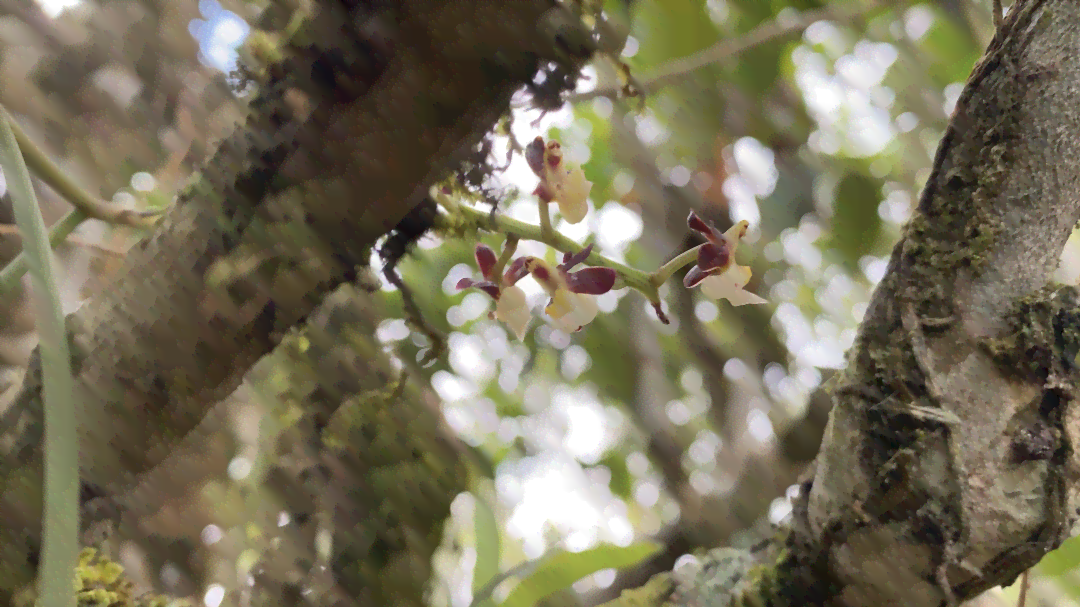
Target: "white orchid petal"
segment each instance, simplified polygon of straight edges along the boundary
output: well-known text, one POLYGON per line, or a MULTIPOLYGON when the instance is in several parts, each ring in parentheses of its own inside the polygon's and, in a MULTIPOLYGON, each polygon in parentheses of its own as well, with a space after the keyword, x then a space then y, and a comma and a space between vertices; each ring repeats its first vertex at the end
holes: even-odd
POLYGON ((593 321, 599 312, 599 307, 592 295, 574 293, 561 288, 552 299, 552 301, 545 310, 552 319, 557 327, 568 333, 575 332, 581 327, 593 321))
POLYGON ((727 298, 730 303, 734 306, 765 304, 769 302, 767 300, 755 294, 745 290, 740 289, 729 294, 727 298))
POLYGON ((749 282, 752 275, 751 269, 747 266, 742 266, 734 265, 721 275, 726 277, 737 289, 743 289, 749 282))
POLYGON ((561 199, 557 201, 560 213, 565 221, 570 224, 576 224, 581 222, 586 216, 588 211, 588 207, 587 203, 581 204, 577 204, 565 202, 561 199))
POLYGON ((496 305, 497 314, 504 313, 509 313, 514 310, 527 307, 527 299, 523 290, 517 286, 509 286, 502 289, 501 293, 496 305))
POLYGON ((526 333, 531 316, 524 291, 516 286, 510 286, 503 289, 496 306, 495 317, 511 328, 520 341, 526 333))
POLYGON ((576 224, 583 220, 588 211, 588 197, 593 184, 587 180, 581 167, 563 160, 558 167, 549 170, 547 174, 547 182, 553 193, 554 198, 564 219, 571 224, 576 224))
POLYGON ((499 319, 511 329, 519 341, 522 341, 527 333, 529 324, 531 319, 531 315, 527 309, 523 309, 499 319))
POLYGON ((593 321, 599 312, 599 308, 593 296, 585 294, 573 294, 576 296, 577 304, 574 311, 575 320, 578 326, 583 326, 593 321))
POLYGON ((726 299, 734 306, 769 303, 764 299, 743 289, 749 281, 751 274, 750 268, 745 266, 734 266, 721 274, 706 277, 700 284, 701 291, 708 297, 715 300, 726 299))
POLYGON ((575 333, 581 325, 575 322, 571 315, 567 315, 562 317, 552 319, 555 326, 565 333, 575 333))

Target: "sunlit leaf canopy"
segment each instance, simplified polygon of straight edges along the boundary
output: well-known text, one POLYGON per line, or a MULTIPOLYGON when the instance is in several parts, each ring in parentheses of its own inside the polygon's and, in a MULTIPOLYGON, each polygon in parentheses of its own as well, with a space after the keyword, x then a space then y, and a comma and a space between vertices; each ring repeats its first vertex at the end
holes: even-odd
MULTIPOLYGON (((478 278, 473 242, 425 236, 398 267, 428 323, 447 335, 448 351, 419 377, 439 394, 443 416, 455 433, 494 464, 494 480, 457 497, 436 559, 430 604, 465 607, 487 579, 556 550, 641 553, 644 540, 657 539, 668 561, 696 548, 752 542, 790 511, 789 488, 816 451, 823 421, 810 397, 830 372, 841 368, 872 289, 884 274, 888 255, 915 203, 962 85, 993 31, 989 0, 873 3, 864 0, 607 0, 602 6, 613 27, 618 56, 638 80, 670 72, 701 51, 726 43, 737 50, 650 87, 643 99, 595 94, 623 88, 618 71, 608 57, 587 66, 572 102, 552 113, 528 109, 527 95, 516 102, 510 133, 522 146, 538 135, 560 142, 568 160, 581 164, 592 186, 586 220, 571 225, 557 216, 553 227, 579 243, 592 242, 602 255, 648 272, 699 241, 689 240, 686 218, 692 209, 724 230, 742 219, 751 225, 737 258, 754 272, 748 288, 770 303, 736 308, 684 288, 678 275, 660 290, 671 324, 663 325, 642 295, 625 288, 598 296, 600 315, 579 333, 566 334, 542 320, 548 296, 532 278, 519 282, 536 317, 522 342, 488 314, 494 303, 483 292, 455 288, 461 278, 478 278)), ((232 3, 203 0, 186 25, 204 65, 230 70, 248 28, 232 3)), ((496 212, 537 224, 536 177, 519 153, 495 179, 504 192, 496 212)), ((400 291, 385 282, 382 291, 392 315, 376 331, 388 351, 406 361, 421 360, 430 343, 407 324, 400 291)), ((1059 599, 1080 597, 1075 572, 1080 546, 1070 541, 1044 561, 1032 591, 1059 599)), ((597 604, 624 582, 608 567, 573 584, 585 604, 597 604)), ((129 153, 117 180, 101 178, 98 188, 142 192, 146 176, 129 153)), ((1057 279, 1071 283, 1080 275, 1080 244, 1069 242, 1057 279)), ((539 243, 521 242, 517 252, 559 263, 562 255, 539 243)), ((72 154, 92 157, 120 139, 87 138, 72 154)), ((204 592, 205 605, 220 605, 225 592, 218 585, 204 592)), ((246 477, 253 464, 236 459, 229 471, 233 479, 246 477)), ((509 580, 491 593, 496 605, 516 591, 509 580)), ((210 524, 201 533, 205 544, 220 542, 221 530, 210 524)), ((496 136, 494 156, 501 159, 510 146, 507 136, 496 136)), ((62 15, 63 1, 43 5, 51 16, 62 15)), ((230 488, 217 503, 222 509, 237 501, 230 488)), ((482 241, 499 252, 502 238, 488 234, 482 241)), ((122 95, 123 79, 110 81, 111 94, 122 95)))
MULTIPOLYGON (((889 254, 920 193, 941 136, 966 78, 992 34, 990 2, 905 2, 882 11, 860 2, 653 1, 605 2, 605 10, 629 30, 620 58, 642 79, 723 40, 735 40, 765 23, 788 24, 804 12, 830 8, 842 17, 821 19, 799 32, 778 36, 659 87, 643 101, 590 95, 591 90, 617 91, 621 84, 610 62, 588 67, 576 93, 584 99, 553 113, 515 110, 512 135, 523 144, 539 134, 558 141, 593 183, 588 218, 575 226, 556 220, 555 227, 581 244, 593 242, 603 255, 649 271, 684 249, 687 210, 696 209, 723 227, 744 219, 752 225, 738 262, 753 266, 751 289, 770 300, 768 306, 738 308, 694 294, 681 306, 678 279, 663 289, 672 324, 662 326, 643 297, 627 288, 600 296, 601 316, 573 336, 538 321, 522 343, 489 316, 490 297, 453 288, 459 278, 478 276, 470 244, 427 238, 401 267, 430 321, 449 334, 449 358, 428 369, 450 425, 497 463, 495 484, 505 526, 504 566, 560 545, 579 551, 607 542, 623 545, 642 538, 688 535, 708 545, 754 537, 739 532, 782 520, 791 507, 782 482, 794 482, 791 448, 778 439, 806 420, 809 395, 831 371, 841 368, 872 289, 884 274, 889 254), (745 476, 769 469, 772 477, 748 483, 745 476), (734 491, 763 493, 747 499, 734 491)), ((1079 549, 1070 541, 1045 562, 1036 592, 1080 588, 1069 580, 1079 549)), ((379 338, 403 357, 416 357, 426 345, 399 319, 382 324, 379 338)), ((519 192, 530 193, 538 180, 518 155, 499 179, 519 192)), ((498 211, 534 224, 538 221, 536 198, 523 195, 502 200, 498 211)), ((617 577, 609 569, 579 581, 573 588, 595 600, 617 577)), ((468 550, 445 553, 444 574, 461 580, 472 568, 468 550)), ((1057 280, 1074 283, 1080 266, 1080 248, 1070 241, 1057 280)), ((527 279, 520 283, 540 317, 548 295, 527 279)), ((522 243, 518 254, 558 257, 542 244, 522 243)), ((467 545, 471 532, 466 518, 455 516, 455 528, 467 545)), ((450 591, 451 605, 468 604, 466 591, 450 591)), ((484 242, 498 250, 502 239, 488 236, 484 242)))

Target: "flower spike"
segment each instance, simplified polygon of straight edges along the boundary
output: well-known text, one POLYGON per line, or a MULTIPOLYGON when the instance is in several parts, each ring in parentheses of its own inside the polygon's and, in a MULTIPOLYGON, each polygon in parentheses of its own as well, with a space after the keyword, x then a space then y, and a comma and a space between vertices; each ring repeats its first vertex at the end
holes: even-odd
POLYGON ((526 333, 531 316, 524 291, 514 284, 526 274, 523 270, 524 257, 514 260, 503 277, 494 276, 496 266, 498 262, 497 254, 491 248, 481 243, 476 246, 474 254, 484 280, 478 281, 468 278, 461 278, 456 285, 457 290, 477 288, 491 297, 496 303, 495 311, 489 314, 489 318, 496 318, 510 327, 520 341, 526 333))
POLYGON ((697 264, 690 268, 684 278, 684 286, 688 288, 699 286, 705 295, 713 299, 726 299, 735 306, 767 303, 767 300, 744 290, 751 277, 750 267, 737 265, 734 260, 734 254, 739 243, 748 230, 749 223, 744 220, 737 223, 725 232, 721 232, 710 223, 706 222, 692 211, 687 220, 688 227, 705 237, 707 242, 699 247, 697 264))

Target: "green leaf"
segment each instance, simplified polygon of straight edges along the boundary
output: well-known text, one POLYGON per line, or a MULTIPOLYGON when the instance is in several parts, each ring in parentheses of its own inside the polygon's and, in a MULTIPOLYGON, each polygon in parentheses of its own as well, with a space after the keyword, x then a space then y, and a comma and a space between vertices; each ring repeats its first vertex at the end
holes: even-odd
POLYGON ((577 553, 563 552, 546 559, 534 572, 519 583, 501 605, 501 607, 531 607, 539 601, 555 592, 568 587, 579 579, 601 570, 612 568, 621 568, 635 564, 659 552, 662 546, 655 542, 640 542, 624 547, 607 544, 577 553))
POLYGON ((1067 540, 1057 549, 1047 554, 1039 564, 1038 567, 1040 574, 1052 576, 1060 576, 1074 569, 1080 562, 1080 538, 1072 538, 1067 540))
POLYGON ((982 50, 971 43, 971 39, 952 21, 939 15, 934 21, 932 26, 918 44, 923 52, 920 56, 926 62, 921 66, 932 79, 939 83, 965 82, 972 66, 982 54, 982 50))
POLYGON ((610 472, 611 476, 609 487, 613 495, 626 499, 630 497, 633 486, 633 477, 628 468, 626 463, 626 459, 624 455, 614 451, 609 451, 597 464, 607 467, 610 472))
POLYGON ((881 200, 880 186, 879 182, 859 172, 850 172, 843 177, 836 186, 834 199, 832 223, 832 243, 849 263, 857 261, 861 256, 871 253, 878 243, 881 230, 881 222, 878 212, 878 207, 881 200))
POLYGON ((39 350, 43 379, 44 413, 44 507, 40 575, 41 581, 39 604, 60 607, 74 607, 77 598, 71 581, 79 553, 78 534, 79 461, 74 386, 69 345, 50 240, 33 188, 30 175, 10 124, 11 116, 0 106, 0 162, 11 198, 16 223, 20 233, 37 306, 36 328, 40 338, 39 350))
MULTIPOLYGON (((474 513, 474 529, 476 553, 476 558, 473 574, 472 588, 474 593, 478 591, 499 573, 500 540, 497 520, 491 507, 480 497, 476 495, 474 513)), ((479 603, 479 607, 489 607, 494 605, 490 598, 479 603)))

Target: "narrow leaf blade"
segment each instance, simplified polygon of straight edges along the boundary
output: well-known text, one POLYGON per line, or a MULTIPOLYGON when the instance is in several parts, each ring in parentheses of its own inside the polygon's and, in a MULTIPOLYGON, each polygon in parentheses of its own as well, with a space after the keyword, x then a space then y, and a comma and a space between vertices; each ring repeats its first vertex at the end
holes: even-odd
MULTIPOLYGON (((472 586, 473 594, 482 588, 499 573, 500 540, 497 520, 491 507, 483 500, 478 497, 475 501, 474 520, 474 530, 476 546, 476 561, 474 566, 472 586)), ((494 603, 489 599, 480 602, 480 607, 491 607, 494 603)))
POLYGON ((548 559, 530 575, 522 580, 511 592, 500 607, 531 607, 539 601, 557 591, 568 587, 575 582, 598 571, 611 568, 623 568, 637 563, 657 553, 661 548, 660 544, 653 542, 640 542, 624 547, 605 544, 589 550, 575 553, 565 552, 555 555, 548 559))

